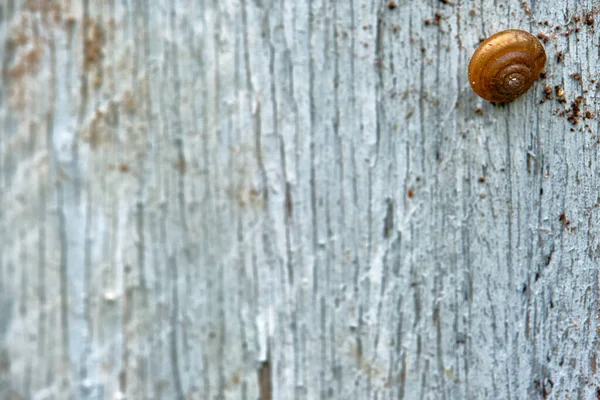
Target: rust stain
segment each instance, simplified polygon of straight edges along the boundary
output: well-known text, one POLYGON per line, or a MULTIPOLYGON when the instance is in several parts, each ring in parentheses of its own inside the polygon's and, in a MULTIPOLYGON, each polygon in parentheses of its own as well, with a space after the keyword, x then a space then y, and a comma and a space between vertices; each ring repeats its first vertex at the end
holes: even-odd
POLYGON ((40 25, 50 29, 62 29, 65 25, 65 19, 63 15, 66 10, 64 0, 25 0, 8 28, 9 37, 6 44, 9 56, 12 58, 11 62, 3 72, 5 78, 8 82, 8 105, 13 109, 24 109, 33 98, 39 96, 39 92, 43 87, 43 83, 27 80, 28 77, 34 77, 38 74, 40 65, 44 64, 44 57, 48 40, 48 35, 40 34, 40 25))
POLYGON ((259 397, 260 400, 272 400, 272 388, 270 364, 268 360, 263 362, 262 362, 258 371, 258 383, 260 396, 259 397))
POLYGON ((85 25, 85 32, 84 53, 85 57, 84 62, 84 66, 87 70, 94 65, 98 64, 103 58, 103 46, 105 41, 103 32, 99 25, 92 19, 88 18, 85 25))
POLYGON ((36 76, 39 71, 43 55, 44 39, 40 37, 32 37, 31 33, 34 29, 33 17, 27 13, 22 13, 19 18, 15 18, 9 29, 10 36, 6 42, 7 53, 12 61, 3 72, 3 78, 7 81, 8 103, 12 109, 23 109, 27 104, 29 99, 32 95, 32 85, 27 85, 28 81, 26 78, 36 76))
POLYGON ((84 45, 83 49, 84 57, 84 70, 96 73, 92 76, 91 83, 96 89, 103 84, 103 74, 102 61, 104 57, 104 46, 106 41, 104 29, 94 20, 90 18, 86 18, 84 22, 83 35, 84 33, 84 45))
POLYGON ((565 213, 561 213, 559 217, 559 220, 563 226, 563 227, 568 228, 571 223, 572 222, 568 219, 567 218, 565 213))
POLYGON ((9 107, 13 109, 19 109, 25 107, 26 101, 26 94, 25 89, 14 84, 8 88, 9 107))
POLYGON ((262 193, 257 188, 253 187, 248 188, 244 185, 239 185, 236 187, 230 187, 226 190, 227 196, 234 198, 237 202, 240 208, 250 207, 259 208, 265 208, 265 201, 262 193))
POLYGON ((130 165, 125 162, 122 162, 118 164, 107 164, 106 167, 107 171, 116 171, 123 174, 128 173, 132 170, 131 169, 130 165))
POLYGON ((98 110, 97 109, 94 115, 90 124, 89 142, 92 148, 92 149, 96 149, 101 145, 103 141, 101 138, 101 134, 104 116, 104 113, 98 110))
POLYGON ((241 384, 242 380, 240 372, 240 370, 238 367, 233 373, 229 379, 224 383, 224 389, 227 390, 233 390, 233 389, 241 384))
POLYGON ((71 29, 75 24, 77 20, 77 18, 73 15, 68 15, 65 19, 65 24, 67 29, 71 29))
POLYGON ((9 40, 10 45, 15 46, 22 46, 29 42, 29 38, 25 31, 28 29, 31 24, 30 18, 26 14, 22 14, 19 23, 12 26, 11 29, 11 36, 9 40))
POLYGON ((13 79, 19 79, 27 75, 33 75, 37 73, 40 62, 42 51, 38 43, 30 49, 24 52, 19 58, 14 65, 9 68, 7 72, 9 77, 13 79))
POLYGON ((40 14, 45 20, 49 20, 57 23, 61 21, 63 11, 59 0, 26 0, 24 7, 27 11, 34 13, 40 14))
POLYGON ((86 129, 83 130, 82 135, 82 140, 89 144, 92 150, 95 150, 102 146, 114 142, 114 133, 111 128, 108 114, 110 110, 103 110, 97 109, 88 124, 86 129))

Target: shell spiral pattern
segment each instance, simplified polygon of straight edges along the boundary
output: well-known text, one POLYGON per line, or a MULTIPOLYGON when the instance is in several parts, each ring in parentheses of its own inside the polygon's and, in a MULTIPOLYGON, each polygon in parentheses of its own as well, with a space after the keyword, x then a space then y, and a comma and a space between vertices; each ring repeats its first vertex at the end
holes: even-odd
POLYGON ((511 101, 525 93, 533 85, 546 65, 546 55, 543 45, 536 37, 527 32, 519 30, 506 30, 495 34, 486 39, 475 51, 470 61, 468 71, 469 81, 476 94, 489 101, 497 103, 511 101))

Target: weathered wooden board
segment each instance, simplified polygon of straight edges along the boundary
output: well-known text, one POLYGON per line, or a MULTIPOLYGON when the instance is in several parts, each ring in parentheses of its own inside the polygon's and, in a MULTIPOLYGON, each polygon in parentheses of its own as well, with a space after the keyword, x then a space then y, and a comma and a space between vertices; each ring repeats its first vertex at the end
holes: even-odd
POLYGON ((10 399, 595 399, 600 396, 599 359, 600 172, 599 155, 600 10, 595 0, 395 1, 1 0, 0 11, 0 397, 10 399), (542 34, 548 54, 547 74, 523 98, 497 107, 476 97, 465 78, 469 58, 481 38, 510 27, 542 34))

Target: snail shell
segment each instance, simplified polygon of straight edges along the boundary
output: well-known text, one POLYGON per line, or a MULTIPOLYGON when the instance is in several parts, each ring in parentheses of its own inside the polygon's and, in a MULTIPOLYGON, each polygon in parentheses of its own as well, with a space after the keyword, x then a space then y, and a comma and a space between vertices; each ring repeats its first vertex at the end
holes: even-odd
POLYGON ((475 93, 486 100, 493 102, 505 102, 510 101, 524 94, 535 82, 546 65, 546 55, 543 45, 536 37, 529 33, 521 30, 505 30, 491 36, 483 42, 475 51, 469 64, 468 73, 469 81, 475 93))

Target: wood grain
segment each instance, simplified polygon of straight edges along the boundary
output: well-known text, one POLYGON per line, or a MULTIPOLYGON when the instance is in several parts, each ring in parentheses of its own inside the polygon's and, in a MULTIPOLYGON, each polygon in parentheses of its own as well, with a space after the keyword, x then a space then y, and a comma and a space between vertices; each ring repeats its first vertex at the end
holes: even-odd
POLYGON ((545 399, 595 399, 598 392, 600 226, 599 103, 599 8, 594 0, 502 1, 274 1, 4 0, 0 10, 0 398, 17 399, 545 399), (470 90, 466 75, 470 56, 482 38, 511 27, 541 35, 548 54, 546 74, 526 95, 507 105, 495 106, 480 99, 470 90))

